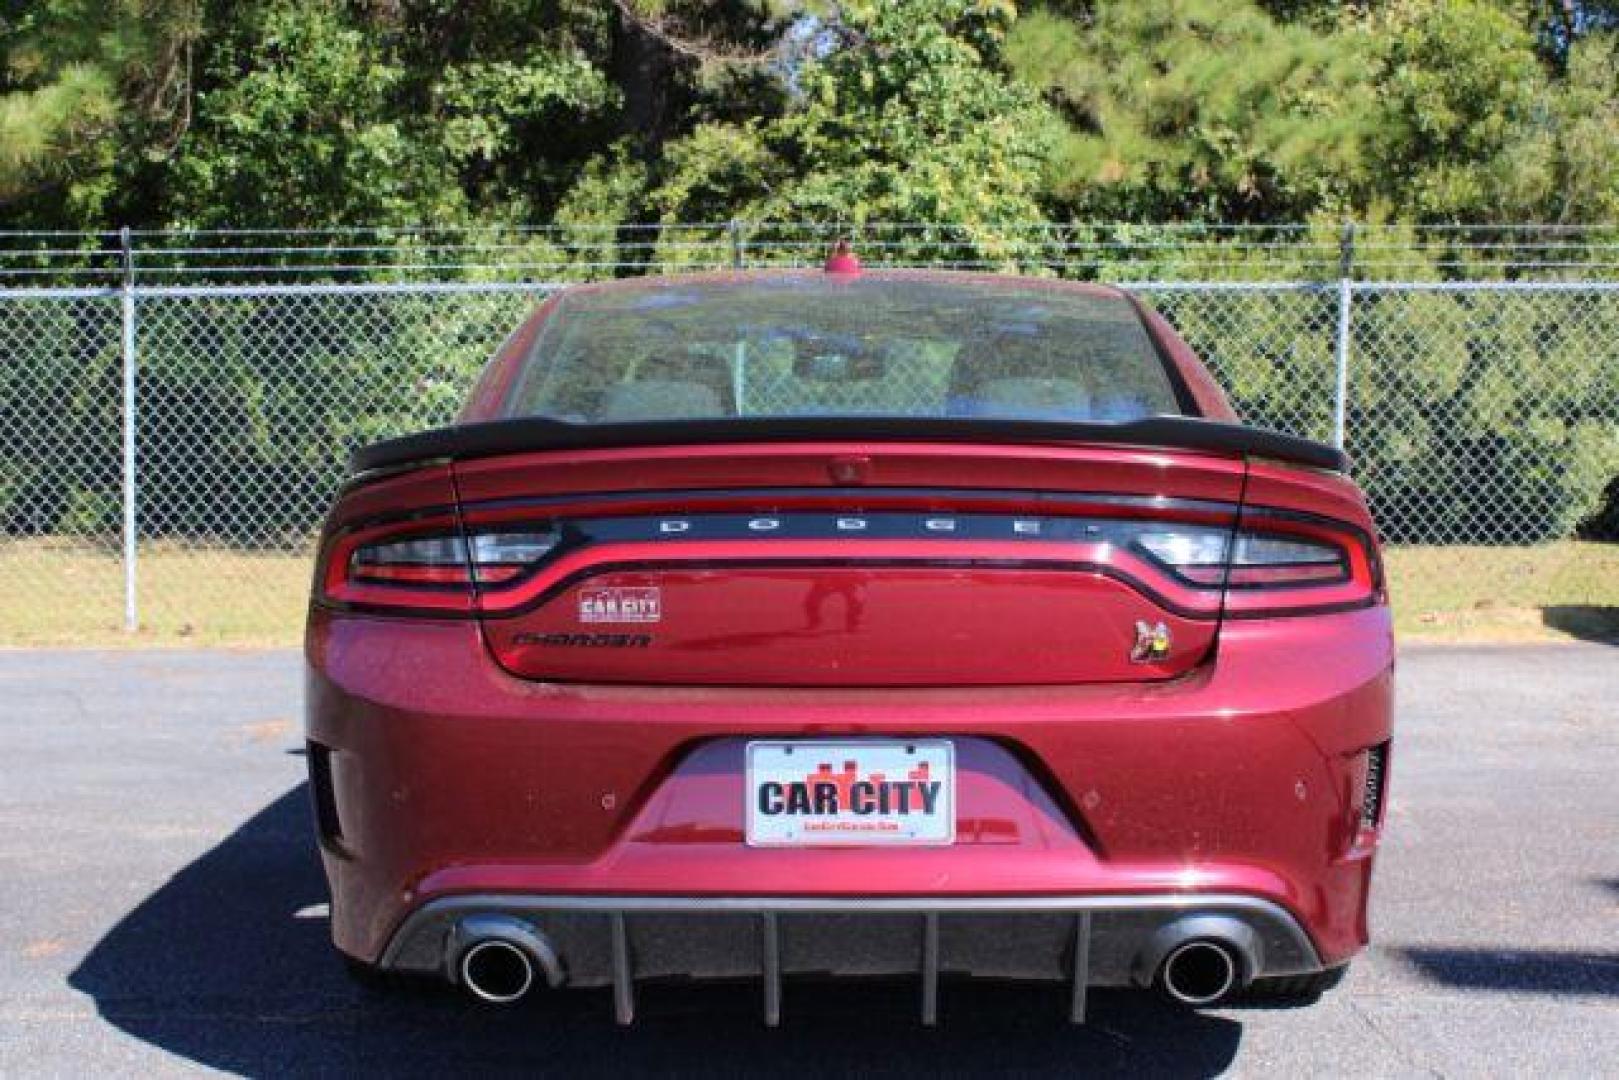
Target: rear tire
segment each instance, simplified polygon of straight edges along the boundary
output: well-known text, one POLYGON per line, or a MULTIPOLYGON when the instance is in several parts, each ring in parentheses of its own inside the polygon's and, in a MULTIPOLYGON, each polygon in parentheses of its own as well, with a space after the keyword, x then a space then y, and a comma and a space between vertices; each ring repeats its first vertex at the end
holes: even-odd
POLYGON ((1252 1001, 1278 1005, 1306 1005, 1316 1003, 1323 994, 1339 985, 1347 974, 1349 965, 1345 964, 1315 973, 1255 979, 1250 985, 1245 996, 1252 1001))

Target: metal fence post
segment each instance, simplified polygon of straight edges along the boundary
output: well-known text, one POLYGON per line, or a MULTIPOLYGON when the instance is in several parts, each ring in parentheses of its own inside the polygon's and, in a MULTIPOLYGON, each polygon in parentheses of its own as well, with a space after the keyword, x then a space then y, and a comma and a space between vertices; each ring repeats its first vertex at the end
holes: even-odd
POLYGON ((1341 450, 1345 445, 1349 365, 1351 341, 1351 313, 1353 288, 1354 222, 1345 221, 1342 228, 1340 243, 1340 275, 1338 285, 1338 307, 1335 349, 1336 378, 1334 408, 1333 444, 1341 450))
POLYGON ((742 269, 745 264, 745 242, 742 235, 741 222, 733 218, 728 223, 727 229, 730 241, 732 265, 734 269, 742 269))
POLYGON ((137 631, 139 624, 137 580, 136 387, 136 321, 134 256, 129 227, 123 227, 119 233, 122 257, 121 319, 122 338, 121 343, 123 410, 122 443, 122 482, 124 590, 124 622, 127 633, 137 631))

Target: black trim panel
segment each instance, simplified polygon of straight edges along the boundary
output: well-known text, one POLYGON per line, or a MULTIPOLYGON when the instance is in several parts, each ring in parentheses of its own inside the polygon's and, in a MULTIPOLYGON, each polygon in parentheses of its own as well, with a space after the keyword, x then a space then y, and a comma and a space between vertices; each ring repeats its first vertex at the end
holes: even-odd
POLYGON ((523 452, 784 441, 919 441, 1011 444, 1086 443, 1252 455, 1346 473, 1348 457, 1332 446, 1266 429, 1187 417, 1161 416, 1117 424, 975 418, 889 417, 774 417, 691 419, 614 424, 574 424, 547 418, 517 418, 451 426, 372 444, 351 453, 350 468, 357 473, 437 459, 465 459, 523 452))

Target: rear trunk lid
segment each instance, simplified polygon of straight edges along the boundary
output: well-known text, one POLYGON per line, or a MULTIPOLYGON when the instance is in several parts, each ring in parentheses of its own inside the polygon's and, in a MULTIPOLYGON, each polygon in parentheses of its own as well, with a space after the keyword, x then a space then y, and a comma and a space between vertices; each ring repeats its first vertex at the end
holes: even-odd
POLYGON ((629 447, 504 454, 454 463, 462 522, 476 551, 482 536, 547 549, 543 558, 482 576, 475 604, 492 657, 513 675, 537 680, 682 685, 879 687, 1152 681, 1180 676, 1203 660, 1214 644, 1221 610, 1220 584, 1190 582, 1153 559, 1136 540, 1167 522, 1228 537, 1236 524, 1244 473, 1242 457, 1214 452, 1100 446, 830 441, 629 447))

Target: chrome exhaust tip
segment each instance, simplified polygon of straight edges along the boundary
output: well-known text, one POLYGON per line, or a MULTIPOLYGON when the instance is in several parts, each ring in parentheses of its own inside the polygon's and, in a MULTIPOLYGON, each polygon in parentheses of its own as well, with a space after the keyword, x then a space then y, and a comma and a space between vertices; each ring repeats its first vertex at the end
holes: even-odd
POLYGON ((459 962, 459 981, 475 997, 491 1004, 512 1004, 525 996, 533 986, 535 973, 533 963, 523 950, 510 942, 498 939, 488 939, 474 944, 462 952, 459 962))
POLYGON ((1259 934, 1242 920, 1222 912, 1187 913, 1158 929, 1134 961, 1134 981, 1141 987, 1155 987, 1172 1001, 1189 1006, 1206 1006, 1233 996, 1265 970, 1264 951, 1259 934))
POLYGON ((527 995, 542 975, 550 988, 560 987, 564 980, 562 966, 556 952, 542 933, 525 921, 505 916, 485 915, 468 917, 457 924, 451 936, 448 965, 450 978, 480 1001, 501 1005, 513 1004, 527 995))
POLYGON ((1163 992, 1173 1001, 1190 1006, 1207 1006, 1224 999, 1237 987, 1241 970, 1239 961, 1230 948, 1221 942, 1206 939, 1186 942, 1173 949, 1163 961, 1157 981, 1163 992))

